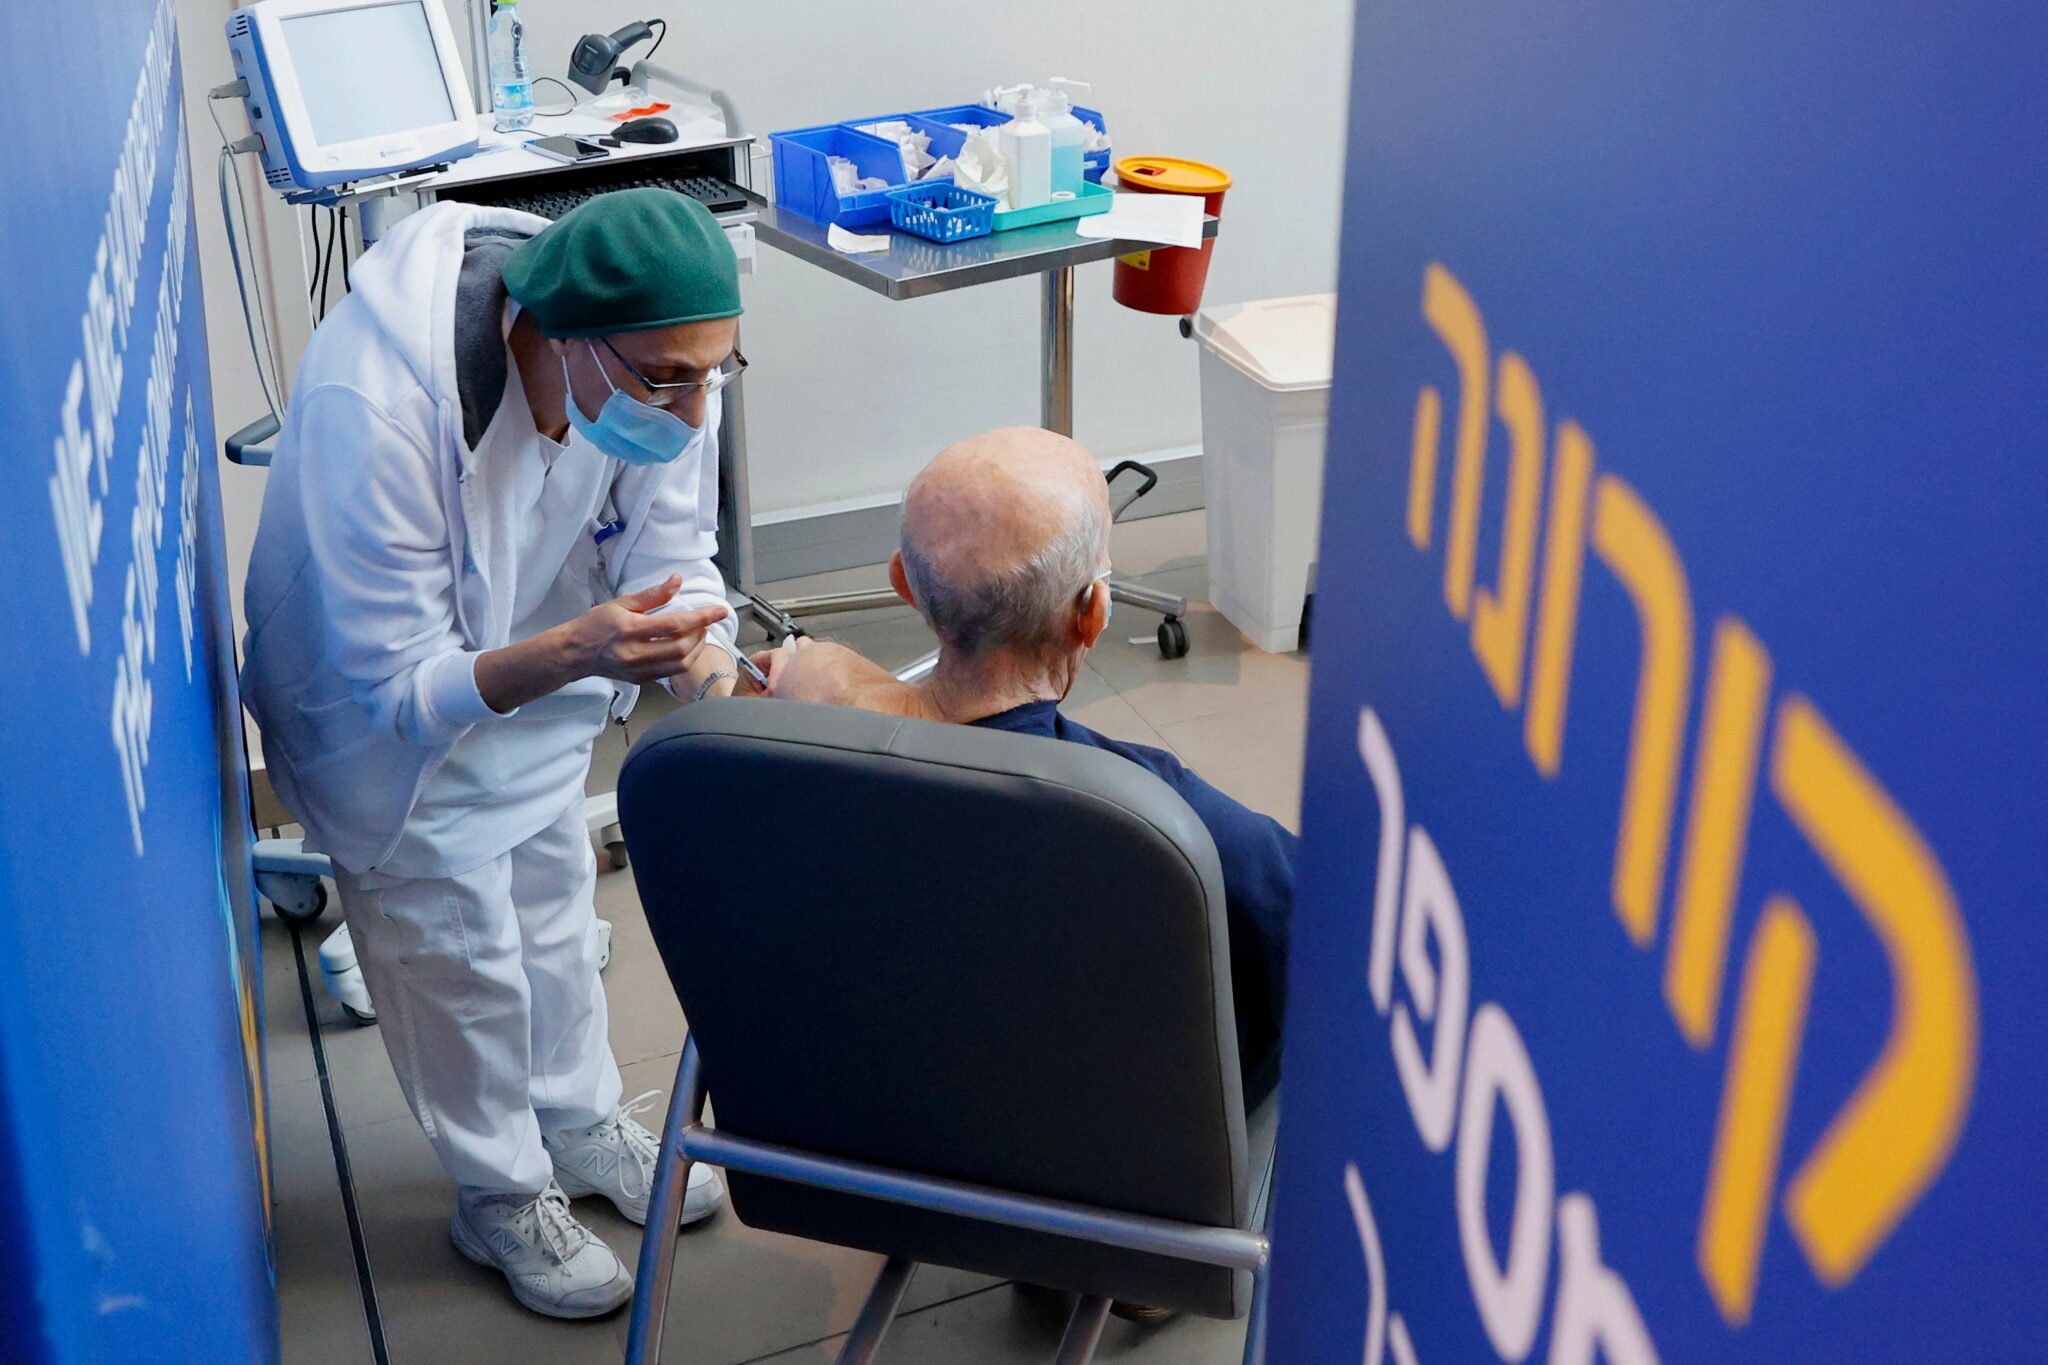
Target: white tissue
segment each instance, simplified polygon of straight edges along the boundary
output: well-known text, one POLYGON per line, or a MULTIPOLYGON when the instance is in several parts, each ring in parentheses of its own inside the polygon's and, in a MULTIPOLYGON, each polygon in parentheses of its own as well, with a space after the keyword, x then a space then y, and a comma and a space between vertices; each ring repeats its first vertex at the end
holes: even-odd
POLYGON ((978 190, 995 197, 1007 204, 1009 191, 1007 168, 1002 156, 993 130, 969 126, 963 147, 956 160, 954 171, 955 183, 963 188, 978 190))
POLYGON ((891 237, 887 234, 874 235, 854 233, 836 224, 828 226, 827 241, 833 249, 844 254, 859 254, 889 251, 891 247, 891 237))
POLYGON ((861 177, 855 163, 845 157, 828 157, 828 163, 833 179, 836 193, 843 196, 891 187, 891 182, 881 177, 861 177))
POLYGON ((1084 134, 1083 148, 1084 154, 1108 151, 1112 145, 1110 137, 1105 130, 1083 120, 1084 134))
POLYGON ((905 180, 914 182, 934 160, 929 152, 930 135, 914 129, 905 120, 887 120, 873 124, 860 126, 858 130, 897 143, 905 180))
POLYGON ((941 157, 923 171, 918 179, 925 180, 942 180, 956 177, 957 164, 952 157, 941 157))

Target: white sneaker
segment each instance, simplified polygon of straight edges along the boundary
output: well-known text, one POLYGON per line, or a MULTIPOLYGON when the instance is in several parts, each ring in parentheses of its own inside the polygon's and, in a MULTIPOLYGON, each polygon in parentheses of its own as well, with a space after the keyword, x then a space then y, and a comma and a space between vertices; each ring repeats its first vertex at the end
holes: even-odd
POLYGON ((330 993, 341 1005, 346 1014, 361 1023, 375 1023, 377 1016, 359 966, 350 931, 346 924, 342 924, 322 942, 317 954, 324 983, 330 993))
POLYGON ((564 1192, 552 1185, 538 1196, 460 1194, 449 1232, 456 1248, 474 1262, 501 1270, 517 1300, 528 1309, 547 1316, 570 1319, 598 1317, 613 1312, 630 1300, 634 1286, 631 1274, 609 1247, 572 1216, 564 1192))
MULTIPOLYGON (((625 1218, 644 1227, 659 1149, 656 1137, 636 1120, 635 1115, 649 1111, 662 1092, 648 1091, 621 1106, 610 1120, 583 1130, 571 1130, 543 1140, 553 1160, 557 1183, 572 1198, 593 1194, 607 1196, 625 1218)), ((724 1184, 713 1167, 697 1162, 691 1167, 679 1224, 688 1225, 708 1217, 724 1203, 724 1184)))

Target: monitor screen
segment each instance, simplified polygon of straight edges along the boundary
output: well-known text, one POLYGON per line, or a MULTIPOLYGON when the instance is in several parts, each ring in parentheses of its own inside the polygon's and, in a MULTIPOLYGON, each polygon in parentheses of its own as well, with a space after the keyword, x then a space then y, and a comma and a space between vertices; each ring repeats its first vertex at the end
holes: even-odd
POLYGON ((335 10, 285 19, 282 28, 315 138, 323 146, 449 123, 456 115, 423 5, 440 0, 394 0, 390 3, 335 10))

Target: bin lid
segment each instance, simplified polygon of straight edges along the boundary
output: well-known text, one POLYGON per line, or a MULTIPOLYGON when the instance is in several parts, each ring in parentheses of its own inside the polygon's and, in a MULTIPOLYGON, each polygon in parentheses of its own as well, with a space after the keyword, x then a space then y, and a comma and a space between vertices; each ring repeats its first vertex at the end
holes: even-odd
POLYGON ((1201 310, 1195 318, 1195 332, 1203 345, 1266 388, 1280 392, 1330 387, 1332 378, 1337 295, 1321 294, 1259 301, 1201 310))
POLYGON ((1208 164, 1181 158, 1154 156, 1126 156, 1116 161, 1115 170, 1120 183, 1164 193, 1207 195, 1227 191, 1232 183, 1231 177, 1220 169, 1208 164))

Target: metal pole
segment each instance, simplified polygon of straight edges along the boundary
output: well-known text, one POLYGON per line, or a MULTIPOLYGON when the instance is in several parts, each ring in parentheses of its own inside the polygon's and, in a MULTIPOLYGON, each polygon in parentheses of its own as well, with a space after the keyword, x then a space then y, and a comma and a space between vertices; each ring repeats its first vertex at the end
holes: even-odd
POLYGON ((658 1365, 681 1211, 692 1159, 684 1152, 683 1133, 701 1114, 703 1103, 700 1061, 694 1044, 686 1040, 665 1124, 637 1267, 626 1351, 626 1365, 658 1365))
POLYGON ((1085 1296, 1078 1300, 1066 1327, 1055 1358, 1055 1365, 1087 1365, 1092 1359, 1106 1324, 1111 1306, 1110 1300, 1102 1297, 1085 1296))
POLYGON ((1045 273, 1042 315, 1041 427, 1065 435, 1073 435, 1073 313, 1075 297, 1075 272, 1073 266, 1060 266, 1045 273))
POLYGON ((680 1137, 690 1156, 728 1170, 749 1173, 1056 1236, 1070 1237, 1111 1247, 1243 1270, 1255 1270, 1267 1263, 1269 1248, 1265 1235, 1242 1229, 1197 1225, 1005 1191, 808 1152, 775 1143, 735 1136, 693 1124, 680 1137))
POLYGON ((489 113, 492 109, 489 49, 489 22, 491 11, 491 0, 467 0, 471 74, 475 111, 480 114, 489 113))
MULTIPOLYGON (((719 481, 720 489, 717 530, 721 558, 725 561, 728 586, 750 595, 757 589, 753 547, 751 500, 745 429, 744 377, 735 378, 723 391, 721 424, 719 430, 719 481)), ((735 350, 740 345, 736 331, 735 350)))
POLYGON ((1247 1335, 1242 1365, 1265 1365, 1266 1355, 1267 1319, 1270 1281, 1270 1266, 1254 1271, 1254 1293, 1248 1317, 1247 1335))
POLYGON ((871 1365, 910 1285, 918 1263, 902 1257, 890 1257, 884 1264, 857 1319, 835 1360, 835 1365, 871 1365))

